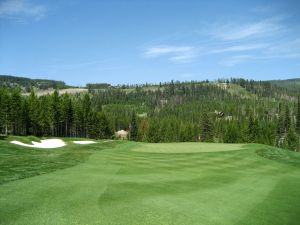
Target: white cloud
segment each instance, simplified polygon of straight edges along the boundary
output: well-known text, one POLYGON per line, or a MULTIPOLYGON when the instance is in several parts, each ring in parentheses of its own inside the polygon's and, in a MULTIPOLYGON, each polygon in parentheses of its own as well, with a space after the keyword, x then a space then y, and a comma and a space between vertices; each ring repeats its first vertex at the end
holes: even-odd
POLYGON ((156 57, 167 54, 180 54, 188 52, 192 50, 194 48, 190 46, 154 46, 156 47, 151 47, 146 50, 144 54, 149 57, 156 57))
POLYGON ((211 35, 215 38, 221 39, 226 41, 230 41, 243 39, 253 37, 257 37, 273 35, 275 31, 276 32, 282 29, 282 26, 274 21, 270 20, 266 20, 254 23, 242 24, 229 24, 221 26, 217 26, 211 33, 211 35))
POLYGON ((265 48, 268 46, 265 44, 247 44, 243 45, 237 45, 220 49, 211 50, 210 53, 214 54, 217 53, 221 53, 234 52, 247 51, 261 49, 265 48))
POLYGON ((45 15, 46 11, 46 7, 44 5, 40 5, 29 2, 31 1, 23 0, 4 0, 4 1, 0 3, 0 18, 13 19, 11 20, 21 21, 27 18, 32 18, 36 20, 38 20, 42 19, 45 15))
POLYGON ((252 58, 254 58, 250 55, 236 55, 238 56, 233 56, 228 58, 221 61, 220 64, 227 67, 231 67, 237 65, 235 64, 241 63, 252 58))
POLYGON ((184 63, 192 61, 197 55, 197 51, 195 47, 191 46, 155 46, 149 48, 144 51, 144 56, 148 58, 154 58, 159 57, 166 56, 170 61, 178 63, 184 63))

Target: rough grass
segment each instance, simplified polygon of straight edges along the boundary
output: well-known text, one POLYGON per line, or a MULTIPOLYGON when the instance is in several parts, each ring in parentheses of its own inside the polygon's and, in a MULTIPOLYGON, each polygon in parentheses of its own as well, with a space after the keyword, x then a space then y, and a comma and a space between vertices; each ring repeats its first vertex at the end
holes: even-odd
MULTIPOLYGON (((270 225, 299 224, 300 218, 300 168, 285 162, 294 160, 298 156, 284 150, 278 150, 281 155, 289 154, 289 157, 274 157, 270 160, 269 155, 274 153, 269 147, 262 145, 242 145, 240 151, 231 151, 233 146, 223 145, 228 151, 217 151, 213 149, 223 146, 209 145, 211 150, 207 152, 194 152, 186 153, 181 149, 191 147, 190 143, 181 144, 175 143, 169 145, 159 144, 154 146, 162 149, 167 146, 180 154, 167 153, 161 154, 149 152, 131 151, 136 149, 148 148, 147 144, 124 142, 108 142, 85 146, 70 145, 59 150, 70 154, 62 159, 58 152, 55 160, 42 162, 49 166, 58 161, 62 162, 69 159, 76 152, 89 152, 89 156, 83 161, 63 169, 57 169, 38 176, 7 182, 0 186, 0 224, 11 225, 11 224, 34 225, 49 224, 53 225, 76 224, 127 224, 134 225, 153 224, 157 225, 180 224, 230 225, 235 224, 251 225, 262 224, 270 225)), ((7 153, 1 155, 1 160, 26 158, 29 164, 42 150, 29 152, 8 144, 3 141, 0 145, 0 150, 7 153)), ((22 161, 6 165, 13 171, 22 161)), ((198 144, 200 148, 206 149, 208 145, 198 144)), ((27 173, 28 168, 24 167, 20 173, 27 173)), ((40 163, 34 163, 31 167, 39 167, 40 163)), ((56 163, 53 169, 58 168, 56 163)))

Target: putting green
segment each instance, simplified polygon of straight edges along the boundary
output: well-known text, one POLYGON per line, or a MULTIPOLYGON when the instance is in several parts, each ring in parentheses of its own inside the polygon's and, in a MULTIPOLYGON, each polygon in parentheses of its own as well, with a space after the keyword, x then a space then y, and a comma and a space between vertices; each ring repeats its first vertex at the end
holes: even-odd
MULTIPOLYGON (((256 144, 242 145, 242 151, 231 151, 233 146, 224 144, 222 149, 228 149, 228 151, 215 151, 181 154, 160 154, 148 152, 135 151, 144 147, 148 149, 147 144, 128 142, 102 142, 87 146, 76 145, 65 139, 68 145, 57 150, 50 151, 30 150, 24 151, 21 147, 10 144, 4 141, 0 141, 0 178, 2 182, 0 186, 0 225, 93 225, 97 224, 110 225, 144 225, 148 224, 163 225, 180 225, 184 224, 193 225, 214 225, 218 224, 227 225, 237 224, 250 225, 281 225, 285 224, 298 225, 300 220, 300 157, 298 153, 256 144)), ((212 148, 218 145, 184 143, 184 144, 173 143, 173 149, 196 145, 205 150, 208 145, 212 148)), ((170 144, 155 144, 162 149, 170 144)))
POLYGON ((209 152, 216 152, 227 151, 240 150, 244 149, 244 144, 230 144, 210 143, 190 143, 186 142, 188 143, 163 143, 155 144, 157 143, 151 144, 147 143, 132 149, 134 151, 139 152, 160 153, 188 153, 209 152))

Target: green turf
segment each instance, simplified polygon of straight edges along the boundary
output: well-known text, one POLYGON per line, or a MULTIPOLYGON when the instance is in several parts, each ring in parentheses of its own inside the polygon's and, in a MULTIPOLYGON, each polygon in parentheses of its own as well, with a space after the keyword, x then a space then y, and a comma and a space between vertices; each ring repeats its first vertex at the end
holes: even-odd
POLYGON ((145 144, 132 149, 134 151, 139 152, 160 153, 188 153, 207 152, 213 152, 226 151, 239 150, 243 149, 244 144, 226 144, 226 145, 218 143, 201 143, 201 146, 199 143, 195 143, 191 142, 193 143, 162 143, 156 144, 158 143, 150 144, 145 144))
POLYGON ((300 218, 300 161, 299 154, 261 145, 232 145, 196 144, 190 143, 154 144, 164 154, 149 152, 149 144, 126 142, 114 142, 100 143, 88 146, 69 145, 49 153, 49 150, 29 150, 11 145, 4 141, 0 141, 1 172, 6 170, 6 175, 1 175, 1 180, 5 180, 0 187, 0 224, 6 225, 15 224, 29 225, 100 224, 108 225, 113 224, 127 224, 131 225, 158 224, 201 224, 210 225, 221 224, 270 225, 299 224, 300 218), (37 176, 33 175, 27 178, 11 181, 6 178, 16 174, 21 178, 23 173, 27 177, 27 170, 38 170, 42 167, 40 163, 52 168, 37 176), (199 149, 212 148, 205 151, 185 153, 183 149, 192 148, 196 150, 198 145, 199 149), (76 161, 72 158, 74 154, 81 154, 86 155, 76 161), (70 160, 69 166, 58 166, 70 160), (232 147, 239 146, 240 151, 232 147), (49 154, 53 154, 53 161, 49 154), (222 151, 222 146, 227 151, 222 151), (145 148, 147 152, 141 152, 145 148))

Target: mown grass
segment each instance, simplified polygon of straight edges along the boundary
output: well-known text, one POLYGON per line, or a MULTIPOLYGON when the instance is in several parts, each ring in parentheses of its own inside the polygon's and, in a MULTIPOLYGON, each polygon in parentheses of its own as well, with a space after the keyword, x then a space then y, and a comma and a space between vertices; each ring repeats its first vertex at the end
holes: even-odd
MULTIPOLYGON (((19 136, 9 136, 6 141, 0 141, 0 184, 15 180, 26 178, 55 171, 56 170, 67 168, 83 162, 91 155, 94 150, 98 151, 104 148, 100 146, 96 148, 90 145, 83 147, 79 145, 72 144, 72 138, 67 138, 63 140, 68 143, 67 147, 55 149, 38 149, 10 144, 8 141, 17 140, 29 144, 33 141, 39 142, 42 139, 32 136, 25 137, 19 136)), ((78 140, 85 140, 83 139, 75 139, 78 140)))
POLYGON ((210 152, 229 151, 238 150, 242 150, 244 145, 245 144, 226 144, 226 145, 219 143, 201 143, 201 145, 198 144, 200 143, 190 142, 185 142, 183 143, 175 143, 177 144, 171 143, 151 143, 143 144, 140 146, 135 147, 137 148, 133 148, 133 151, 141 152, 156 153, 166 153, 170 154, 175 153, 191 153, 210 152))
MULTIPOLYGON (((209 225, 221 224, 270 225, 299 224, 300 218, 300 168, 296 166, 298 157, 295 153, 255 144, 240 146, 240 150, 233 151, 232 146, 224 144, 223 148, 229 151, 220 151, 221 145, 216 146, 204 144, 155 144, 163 153, 135 151, 144 147, 148 150, 147 144, 127 142, 109 142, 86 146, 71 145, 56 151, 69 152, 68 156, 62 158, 61 163, 77 151, 89 152, 89 156, 81 162, 63 169, 58 169, 41 175, 0 184, 0 224, 10 225, 15 224, 49 224, 53 225, 58 224, 127 224, 134 225, 153 224, 157 225, 162 224, 202 224, 209 225), (184 151, 188 146, 194 148, 192 152, 188 153, 184 151), (197 145, 200 150, 196 153, 197 145), (204 151, 205 148, 213 148, 204 151)), ((19 149, 17 154, 10 154, 15 148, 4 142, 0 142, 1 151, 7 147, 7 154, 0 157, 26 157, 34 159, 35 151, 26 153, 24 149, 19 149)), ((53 161, 47 161, 43 164, 55 165, 53 161)), ((18 163, 10 165, 11 169, 16 168, 18 163)), ((54 161, 60 161, 57 157, 54 161)), ((28 168, 24 168, 24 174, 28 168)))

